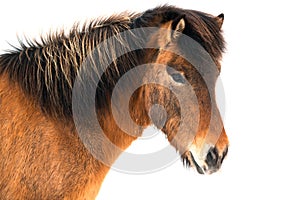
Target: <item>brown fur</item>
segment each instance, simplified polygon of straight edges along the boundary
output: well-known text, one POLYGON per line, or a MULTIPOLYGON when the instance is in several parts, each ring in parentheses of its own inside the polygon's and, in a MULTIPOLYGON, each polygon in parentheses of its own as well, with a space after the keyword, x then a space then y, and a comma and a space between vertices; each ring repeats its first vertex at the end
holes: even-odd
POLYGON ((1 146, 0 150, 1 154, 1 163, 0 172, 1 176, 0 187, 1 198, 8 199, 82 199, 96 196, 103 178, 109 168, 94 160, 75 134, 73 127, 50 119, 43 114, 38 106, 34 105, 33 101, 26 97, 16 84, 11 83, 5 75, 1 75, 1 99, 0 122, 1 132, 0 136, 1 146))
MULTIPOLYGON (((1 199, 94 199, 109 168, 91 156, 78 137, 72 118, 72 88, 80 66, 87 55, 103 40, 113 35, 132 28, 155 26, 168 28, 172 21, 179 17, 184 17, 187 24, 184 33, 191 37, 201 44, 211 56, 217 66, 220 66, 221 53, 224 49, 224 41, 220 31, 219 22, 213 17, 204 13, 167 6, 163 6, 137 14, 123 14, 104 20, 97 20, 85 26, 80 32, 76 25, 69 34, 61 33, 50 36, 41 43, 29 42, 28 46, 22 43, 20 48, 0 56, 0 195, 1 199)), ((101 78, 96 96, 99 122, 107 137, 116 145, 125 150, 136 137, 124 133, 115 123, 110 110, 110 98, 114 85, 121 76, 132 67, 145 62, 154 62, 179 66, 187 66, 187 68, 177 68, 186 75, 189 80, 201 80, 201 76, 189 78, 194 72, 189 64, 184 60, 175 57, 167 51, 149 50, 142 52, 137 51, 128 54, 118 59, 101 78)), ((179 122, 178 103, 170 91, 157 87, 146 88, 142 87, 133 95, 130 106, 131 114, 138 124, 145 126, 151 124, 147 114, 149 106, 154 100, 164 104, 168 101, 174 103, 167 105, 168 114, 168 120, 163 130, 170 139, 176 130, 179 122)), ((196 82, 191 82, 197 91, 201 112, 203 116, 199 126, 198 140, 204 137, 208 119, 211 114, 210 109, 212 105, 205 104, 208 100, 208 88, 198 86, 196 82)), ((228 141, 224 130, 217 145, 220 150, 227 148, 228 141)), ((103 147, 103 151, 113 160, 120 156, 103 147)), ((115 55, 114 46, 106 48, 110 57, 115 55)), ((219 115, 213 119, 218 123, 222 123, 219 115)), ((128 42, 120 38, 125 49, 128 42)), ((103 55, 104 60, 108 55, 103 55)), ((179 45, 173 48, 180 48, 179 45)))

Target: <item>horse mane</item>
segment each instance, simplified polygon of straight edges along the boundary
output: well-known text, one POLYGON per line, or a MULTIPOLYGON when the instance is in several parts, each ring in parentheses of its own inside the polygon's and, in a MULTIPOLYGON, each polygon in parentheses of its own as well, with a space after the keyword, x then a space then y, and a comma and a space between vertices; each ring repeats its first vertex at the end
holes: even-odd
POLYGON ((187 35, 202 45, 204 49, 208 52, 216 64, 219 65, 218 61, 220 61, 225 50, 225 42, 220 26, 214 16, 203 12, 192 10, 186 10, 172 6, 165 5, 163 6, 148 10, 140 17, 135 20, 135 27, 157 27, 161 24, 175 19, 179 17, 184 17, 186 25, 185 29, 183 30, 183 34, 187 35))
MULTIPOLYGON (((41 42, 37 42, 37 40, 26 40, 26 44, 20 40, 20 47, 15 47, 7 53, 0 56, 0 75, 7 74, 10 80, 17 83, 28 97, 32 98, 38 102, 44 112, 55 117, 67 117, 72 116, 72 109, 71 105, 72 99, 72 88, 79 69, 84 60, 97 46, 100 42, 125 30, 129 30, 133 19, 136 18, 137 14, 131 13, 124 13, 104 19, 100 19, 87 22, 80 29, 78 24, 75 24, 68 34, 62 31, 40 38, 41 42)), ((110 66, 110 70, 101 78, 104 85, 114 80, 119 71, 117 64, 115 63, 110 66)), ((122 66, 124 70, 131 68, 135 59, 133 55, 129 55, 130 59, 123 58, 122 66)), ((105 56, 111 56, 115 54, 115 47, 106 46, 108 55, 102 55, 102 58, 96 61, 101 65, 101 59, 105 59, 105 56)), ((125 46, 128 44, 120 36, 119 40, 125 46)))
MULTIPOLYGON (((186 28, 183 33, 191 37, 202 45, 212 57, 217 62, 224 50, 224 40, 216 23, 210 15, 201 12, 190 10, 185 10, 171 6, 165 5, 147 11, 143 13, 124 13, 112 16, 106 19, 100 19, 85 23, 81 29, 77 23, 68 34, 62 31, 40 38, 41 42, 34 40, 27 40, 26 43, 20 41, 20 47, 12 50, 7 53, 0 55, 0 75, 6 74, 12 82, 16 82, 28 97, 33 98, 41 107, 44 112, 56 118, 67 117, 72 117, 72 89, 75 79, 80 67, 84 60, 100 42, 123 31, 141 27, 157 27, 162 23, 172 20, 177 16, 184 16, 186 20, 186 28)), ((124 73, 137 64, 140 56, 135 52, 122 56, 118 62, 113 63, 103 77, 101 77, 100 90, 111 90, 115 81, 124 73)), ((97 60, 101 64, 101 60, 115 55, 115 46, 107 47, 106 55, 97 60)), ((120 37, 118 40, 126 47, 129 43, 120 37)))

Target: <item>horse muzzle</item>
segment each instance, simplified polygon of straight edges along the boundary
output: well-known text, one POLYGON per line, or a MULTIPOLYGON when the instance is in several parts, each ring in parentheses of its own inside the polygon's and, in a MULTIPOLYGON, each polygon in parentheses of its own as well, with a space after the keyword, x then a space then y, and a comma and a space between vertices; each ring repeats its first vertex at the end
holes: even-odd
POLYGON ((228 146, 221 151, 217 149, 219 148, 214 147, 210 147, 207 151, 205 155, 206 156, 202 156, 194 150, 192 149, 183 154, 182 157, 186 165, 190 166, 196 169, 199 174, 211 174, 219 170, 223 162, 223 161, 227 154, 228 150, 228 146))

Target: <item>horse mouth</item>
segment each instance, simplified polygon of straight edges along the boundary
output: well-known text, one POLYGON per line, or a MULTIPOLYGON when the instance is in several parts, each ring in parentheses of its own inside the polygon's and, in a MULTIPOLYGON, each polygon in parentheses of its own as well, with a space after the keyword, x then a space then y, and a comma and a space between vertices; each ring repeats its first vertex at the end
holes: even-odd
POLYGON ((196 169, 199 174, 205 174, 204 169, 201 167, 199 165, 196 161, 193 155, 189 150, 187 153, 186 151, 186 153, 182 155, 182 159, 183 163, 186 167, 192 167, 196 169))

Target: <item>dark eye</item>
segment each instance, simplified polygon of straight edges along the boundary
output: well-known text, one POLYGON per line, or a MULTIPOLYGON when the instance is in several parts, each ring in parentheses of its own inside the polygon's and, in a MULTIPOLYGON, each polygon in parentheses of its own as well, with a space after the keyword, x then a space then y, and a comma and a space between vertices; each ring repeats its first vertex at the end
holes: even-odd
POLYGON ((178 73, 174 73, 170 74, 170 75, 175 82, 179 83, 184 84, 186 81, 183 75, 184 74, 178 73))
POLYGON ((167 72, 171 77, 173 80, 174 81, 177 83, 184 84, 186 83, 186 80, 182 72, 176 70, 175 68, 171 67, 167 67, 167 72))

